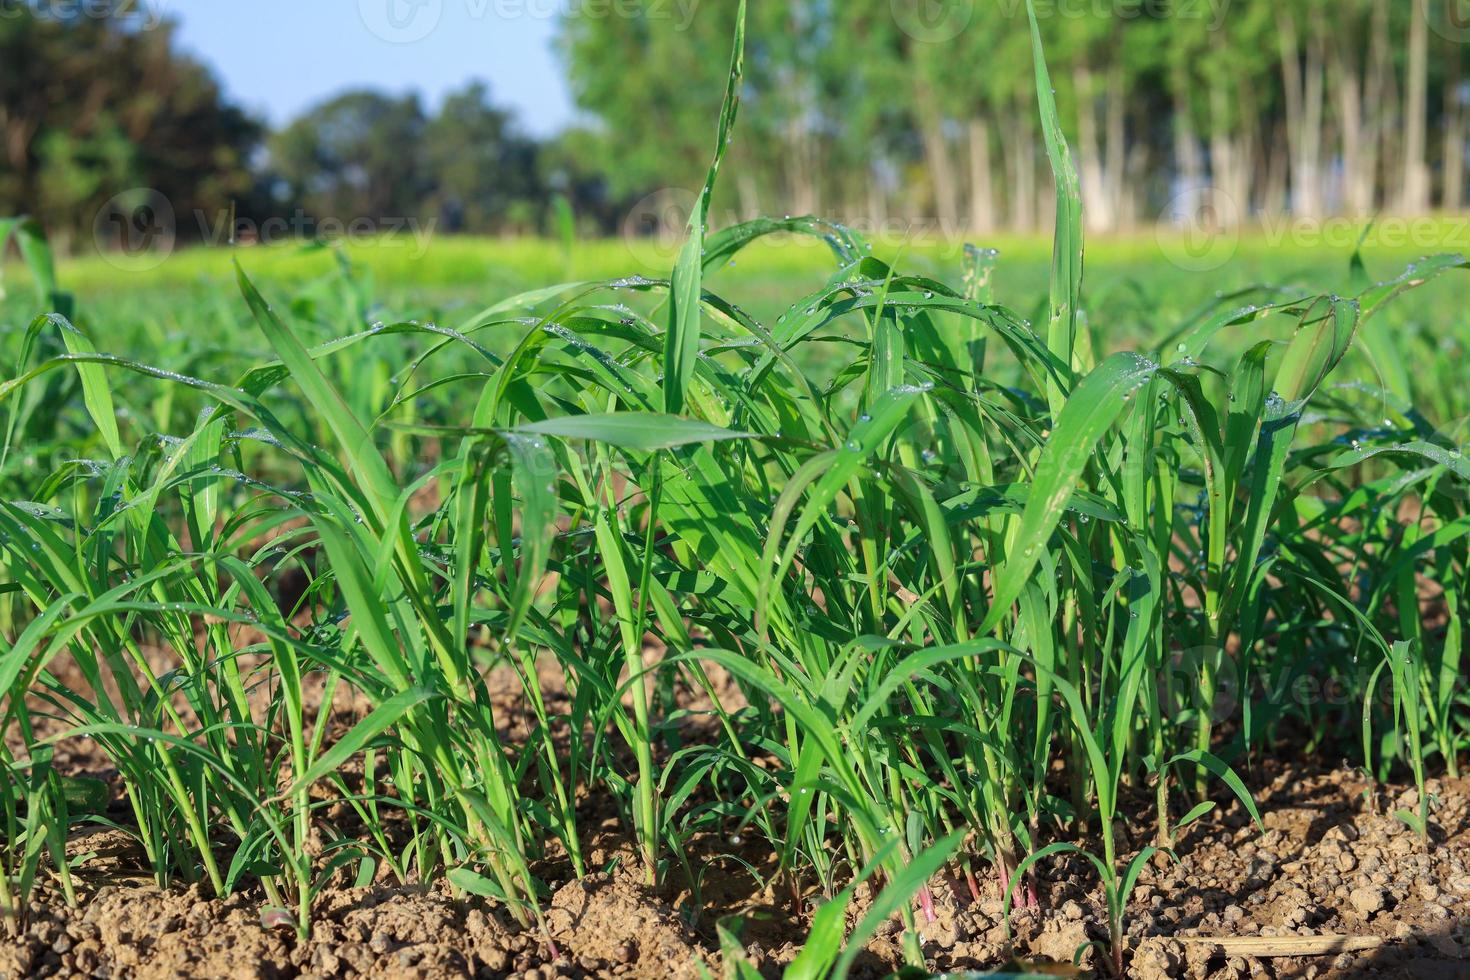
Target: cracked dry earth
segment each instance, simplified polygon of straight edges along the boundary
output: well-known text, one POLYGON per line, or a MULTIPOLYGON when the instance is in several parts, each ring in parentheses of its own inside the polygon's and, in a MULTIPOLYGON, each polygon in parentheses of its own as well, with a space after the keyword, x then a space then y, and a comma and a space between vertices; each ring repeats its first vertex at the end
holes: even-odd
MULTIPOLYGON (((748 958, 772 978, 797 954, 812 905, 794 915, 789 899, 761 892, 726 863, 704 897, 713 910, 693 924, 686 920, 687 892, 649 893, 628 870, 574 881, 548 867, 542 874, 554 888, 545 913, 556 956, 539 935, 516 927, 502 910, 478 900, 460 903, 443 890, 390 885, 330 889, 320 898, 312 939, 298 943, 292 929, 263 926, 260 897, 247 892, 216 901, 193 889, 157 890, 122 835, 111 830, 78 837, 75 852, 90 855, 79 872, 80 906, 68 910, 47 884, 22 937, 0 941, 0 976, 341 978, 362 977, 513 977, 519 980, 575 980, 596 977, 696 979, 703 964, 720 976, 715 919, 741 915, 748 958)), ((1256 789, 1267 831, 1262 835, 1237 804, 1190 828, 1178 846, 1179 864, 1160 862, 1145 872, 1129 906, 1130 976, 1147 980, 1182 977, 1236 980, 1284 977, 1470 978, 1470 780, 1432 781, 1437 831, 1428 850, 1390 813, 1417 802, 1412 789, 1378 787, 1374 793, 1357 773, 1283 770, 1256 789), (1347 936, 1356 949, 1318 955, 1293 954, 1292 942, 1329 935, 1347 936)), ((993 969, 1014 961, 1069 962, 1080 945, 1103 934, 1101 895, 1090 867, 1070 857, 1039 868, 1040 908, 1014 911, 1007 934, 999 891, 992 883, 977 902, 959 881, 934 881, 935 921, 922 925, 927 965, 936 972, 993 969)), ((895 918, 869 943, 853 976, 882 977, 900 965, 901 927, 895 918)), ((609 836, 596 857, 632 867, 628 845, 609 836)), ((707 841, 699 859, 714 865, 729 842, 707 841)), ((1083 958, 1083 975, 1105 975, 1095 953, 1083 958)), ((739 857, 758 866, 762 855, 746 850, 739 857)), ((865 904, 861 893, 851 914, 856 919, 865 904)))

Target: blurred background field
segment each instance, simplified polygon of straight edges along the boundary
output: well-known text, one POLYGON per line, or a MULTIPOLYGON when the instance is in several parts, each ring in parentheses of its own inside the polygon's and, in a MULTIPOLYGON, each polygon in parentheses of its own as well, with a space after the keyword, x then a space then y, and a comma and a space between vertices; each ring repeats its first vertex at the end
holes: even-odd
MULTIPOLYGON (((458 303, 486 305, 519 292, 557 282, 608 280, 634 275, 666 278, 678 251, 678 241, 639 237, 564 241, 533 237, 442 236, 424 241, 382 240, 185 249, 148 269, 135 269, 113 255, 92 253, 58 261, 59 276, 90 316, 103 326, 125 314, 162 315, 200 306, 223 293, 223 306, 234 307, 234 263, 238 261, 253 277, 283 288, 295 288, 335 272, 343 258, 374 279, 379 292, 403 313, 458 303)), ((1375 242, 1371 222, 1348 226, 1331 242, 1285 243, 1269 230, 1249 229, 1220 239, 1221 261, 1191 262, 1197 248, 1184 234, 1167 228, 1093 237, 1086 252, 1089 290, 1095 302, 1121 290, 1156 303, 1159 313, 1180 312, 1219 293, 1266 282, 1319 290, 1347 289, 1348 266, 1358 237, 1366 229, 1365 261, 1385 276, 1428 254, 1470 251, 1470 231, 1459 218, 1426 218, 1416 228, 1417 241, 1375 242)), ((998 233, 971 241, 879 241, 875 250, 908 272, 954 276, 961 267, 966 243, 998 250, 997 299, 1020 310, 1045 291, 1052 244, 1048 237, 998 233)), ((808 288, 814 275, 836 268, 830 253, 818 239, 776 236, 757 243, 716 275, 716 290, 744 298, 759 313, 764 302, 783 310, 795 290, 808 288)), ((28 311, 32 282, 26 266, 13 254, 0 268, 0 311, 28 311)))

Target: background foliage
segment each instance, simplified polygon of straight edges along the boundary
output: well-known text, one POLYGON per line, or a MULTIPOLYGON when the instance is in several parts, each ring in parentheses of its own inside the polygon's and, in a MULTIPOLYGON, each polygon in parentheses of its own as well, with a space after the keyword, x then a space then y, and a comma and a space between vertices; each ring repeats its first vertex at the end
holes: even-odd
MULTIPOLYGON (((130 187, 156 189, 183 215, 219 213, 233 202, 242 217, 416 218, 448 232, 555 232, 561 197, 570 201, 585 233, 679 231, 705 163, 701 122, 716 110, 734 4, 698 2, 686 18, 667 0, 632 0, 615 5, 568 4, 558 46, 580 114, 576 126, 543 142, 526 137, 483 85, 471 84, 430 110, 414 98, 361 89, 329 99, 273 133, 231 104, 204 66, 177 49, 170 24, 144 31, 127 19, 9 16, 0 22, 0 213, 34 212, 62 246, 87 236, 101 203, 130 187)), ((1115 0, 1045 4, 1038 17, 1052 55, 1060 122, 1074 147, 1091 230, 1191 218, 1224 225, 1261 217, 1457 210, 1464 201, 1467 95, 1463 43, 1449 3, 1385 0, 1115 0)), ((750 59, 743 83, 748 139, 731 151, 734 171, 711 205, 723 223, 761 213, 814 213, 856 223, 925 222, 951 236, 1046 227, 1052 206, 1033 113, 1035 95, 1022 5, 1011 1, 793 0, 754 7, 750 59)), ((207 238, 212 229, 181 218, 180 235, 207 238)))

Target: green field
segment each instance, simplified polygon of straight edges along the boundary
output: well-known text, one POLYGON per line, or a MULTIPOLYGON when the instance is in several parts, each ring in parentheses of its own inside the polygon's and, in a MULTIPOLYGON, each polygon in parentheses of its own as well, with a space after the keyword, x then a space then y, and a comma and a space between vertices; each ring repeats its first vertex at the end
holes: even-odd
MULTIPOLYGON (((1322 230, 1316 225, 1269 225, 1213 233, 1202 245, 1169 227, 1089 240, 1086 258, 1090 293, 1138 287, 1154 301, 1171 304, 1202 302, 1215 291, 1265 283, 1318 289, 1347 286, 1348 263, 1359 237, 1366 231, 1365 258, 1383 273, 1426 255, 1470 252, 1470 225, 1461 217, 1445 216, 1398 223, 1389 228, 1344 220, 1322 230), (1217 266, 1196 272, 1198 264, 1217 266)), ((407 238, 347 242, 339 250, 361 271, 373 277, 380 292, 409 308, 444 301, 486 302, 559 281, 608 280, 633 275, 668 277, 678 244, 640 238, 567 243, 535 239, 482 239, 439 235, 420 242, 407 238)), ((148 255, 145 270, 135 270, 136 259, 95 255, 61 261, 62 281, 98 316, 111 303, 155 303, 155 316, 199 304, 212 289, 224 292, 227 305, 233 307, 233 262, 238 259, 251 275, 288 291, 338 271, 337 248, 301 243, 260 247, 183 247, 166 258, 148 255)), ((813 238, 782 236, 757 242, 712 282, 722 291, 776 302, 784 288, 802 292, 815 276, 836 267, 827 247, 813 238)), ((968 242, 1000 251, 998 300, 1022 309, 1046 289, 1052 242, 1049 238, 1000 234, 968 242)), ((965 240, 940 241, 921 227, 906 236, 893 231, 872 242, 880 256, 918 274, 955 276, 963 264, 965 240)), ((12 251, 4 268, 12 294, 29 286, 27 270, 12 251)))

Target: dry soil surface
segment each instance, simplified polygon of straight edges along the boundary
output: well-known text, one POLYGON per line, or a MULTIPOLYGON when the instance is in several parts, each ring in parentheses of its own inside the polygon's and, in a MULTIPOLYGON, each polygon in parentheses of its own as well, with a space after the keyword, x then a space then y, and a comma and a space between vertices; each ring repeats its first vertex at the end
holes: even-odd
MULTIPOLYGON (((0 943, 0 976, 193 977, 514 977, 526 980, 597 977, 696 978, 702 963, 720 975, 715 919, 725 914, 742 916, 748 957, 772 978, 796 954, 818 895, 799 902, 759 890, 716 852, 730 842, 707 842, 703 859, 716 869, 703 897, 716 911, 691 922, 687 891, 649 892, 627 869, 574 881, 551 865, 541 871, 555 890, 544 911, 549 936, 515 926, 503 910, 479 900, 460 902, 441 889, 390 884, 328 890, 318 904, 312 938, 302 943, 284 917, 263 911, 263 898, 248 891, 218 901, 193 888, 157 889, 124 835, 108 831, 78 835, 80 903, 72 910, 47 883, 22 936, 0 943)), ((1413 789, 1371 787, 1354 771, 1308 772, 1286 769, 1256 785, 1266 828, 1262 833, 1237 804, 1189 828, 1177 846, 1178 864, 1161 860, 1144 873, 1129 908, 1130 976, 1141 978, 1364 977, 1470 978, 1470 783, 1434 781, 1436 831, 1428 849, 1391 812, 1417 804, 1413 789), (1339 935, 1376 949, 1288 956, 1292 940, 1339 935), (1254 939, 1257 949, 1241 950, 1228 943, 1254 939)), ((1104 934, 1101 894, 1089 865, 1067 857, 1040 867, 1037 908, 1014 910, 1007 930, 998 886, 982 884, 979 901, 961 880, 935 880, 932 923, 920 912, 927 966, 935 972, 994 969, 1013 960, 1069 962, 1078 948, 1104 934)), ((869 944, 854 976, 883 976, 900 964, 901 928, 894 919, 869 944)), ((590 856, 599 867, 633 854, 610 828, 590 856)), ((1087 975, 1106 975, 1095 951, 1082 958, 1087 975)), ((741 859, 761 863, 749 844, 741 859)))

